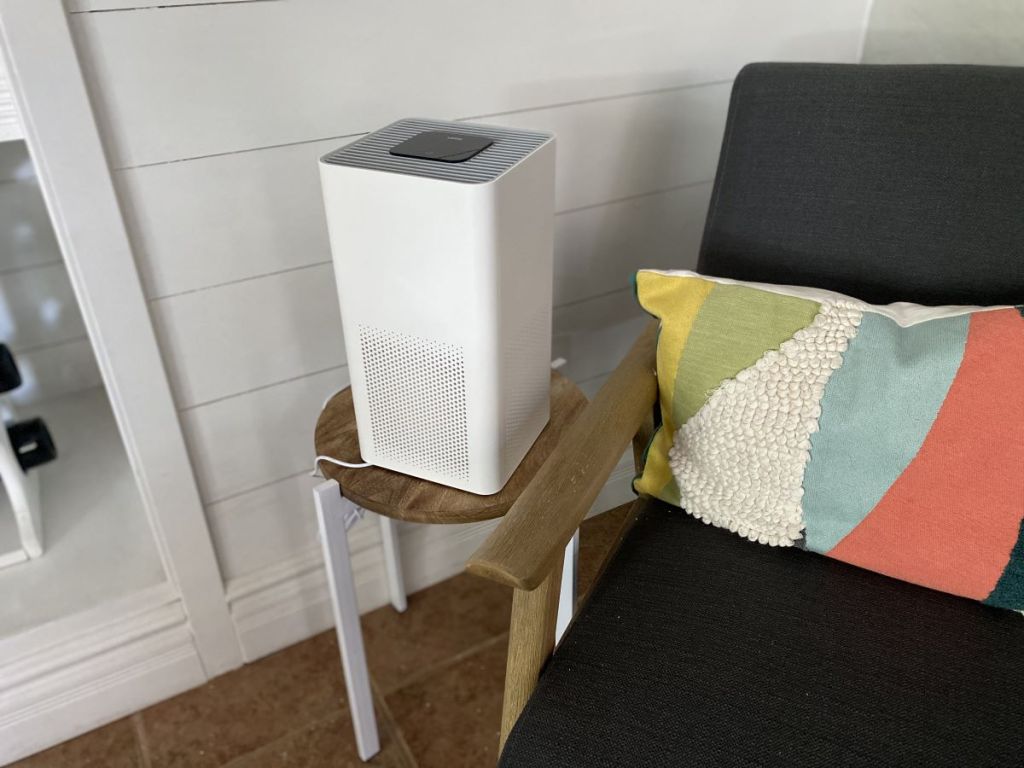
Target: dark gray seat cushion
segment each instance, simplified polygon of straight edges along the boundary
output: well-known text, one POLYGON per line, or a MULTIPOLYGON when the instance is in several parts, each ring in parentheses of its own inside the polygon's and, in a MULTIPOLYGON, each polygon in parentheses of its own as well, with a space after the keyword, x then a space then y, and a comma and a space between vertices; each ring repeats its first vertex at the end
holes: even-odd
POLYGON ((897 581, 798 549, 771 549, 703 524, 657 501, 645 503, 639 520, 549 664, 507 744, 500 764, 506 768, 712 766, 1021 766, 1024 762, 1024 616, 897 581))

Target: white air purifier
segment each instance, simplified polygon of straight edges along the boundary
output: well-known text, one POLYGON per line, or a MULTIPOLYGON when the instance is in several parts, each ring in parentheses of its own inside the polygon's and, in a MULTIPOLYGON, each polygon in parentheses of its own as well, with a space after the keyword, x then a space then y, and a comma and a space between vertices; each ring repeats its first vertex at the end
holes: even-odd
POLYGON ((494 494, 502 488, 547 423, 549 416, 555 142, 551 135, 482 125, 405 118, 323 157, 319 164, 362 459, 375 465, 478 494, 494 494))

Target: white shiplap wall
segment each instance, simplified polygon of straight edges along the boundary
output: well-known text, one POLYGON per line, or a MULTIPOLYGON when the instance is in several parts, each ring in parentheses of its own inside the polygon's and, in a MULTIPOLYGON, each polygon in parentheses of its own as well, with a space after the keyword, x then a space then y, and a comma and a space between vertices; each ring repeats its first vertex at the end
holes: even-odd
POLYGON ((865 63, 946 63, 1024 66, 1024 5, 1018 0, 875 0, 871 11, 863 57, 865 63))
MULTIPOLYGON (((70 7, 73 30, 108 151, 225 578, 240 623, 259 624, 248 612, 254 594, 307 579, 315 540, 308 481, 312 425, 325 397, 348 382, 315 162, 320 154, 396 118, 412 114, 551 130, 559 139, 555 283, 555 353, 568 359, 567 373, 593 392, 644 323, 631 295, 630 274, 640 266, 689 267, 694 264, 714 172, 732 77, 744 62, 768 59, 853 60, 858 56, 867 0, 701 3, 688 1, 474 3, 467 0, 390 4, 306 0, 210 4, 89 12, 112 3, 79 0, 70 7)), ((445 532, 411 533, 420 547, 445 549, 445 532)), ((448 552, 463 552, 475 539, 461 528, 449 535, 463 543, 448 552)), ((459 567, 452 561, 413 580, 436 578, 459 567)), ((249 656, 274 644, 252 639, 249 656)), ((373 547, 376 538, 366 531, 357 547, 373 547)))

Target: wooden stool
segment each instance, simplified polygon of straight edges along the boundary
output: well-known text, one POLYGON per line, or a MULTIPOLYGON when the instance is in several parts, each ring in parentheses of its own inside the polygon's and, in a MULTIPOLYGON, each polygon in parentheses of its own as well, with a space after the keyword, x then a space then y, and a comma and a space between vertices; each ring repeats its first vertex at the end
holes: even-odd
MULTIPOLYGON (((391 604, 399 611, 404 611, 407 603, 394 520, 422 523, 468 523, 496 518, 506 513, 587 403, 586 398, 575 384, 553 371, 549 422, 502 490, 490 496, 477 495, 378 467, 347 468, 321 461, 320 469, 326 480, 313 491, 340 650, 359 755, 366 761, 380 750, 355 591, 346 531, 370 510, 378 514, 391 604)), ((358 440, 351 391, 348 387, 328 399, 315 427, 315 453, 352 463, 360 463, 358 440)), ((576 535, 566 548, 556 636, 560 637, 571 618, 576 592, 576 571, 579 541, 576 535)))

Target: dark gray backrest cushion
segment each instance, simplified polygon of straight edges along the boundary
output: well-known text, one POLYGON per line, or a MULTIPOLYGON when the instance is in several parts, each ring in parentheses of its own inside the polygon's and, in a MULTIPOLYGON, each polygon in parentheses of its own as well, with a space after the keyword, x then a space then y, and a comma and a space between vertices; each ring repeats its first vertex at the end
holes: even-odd
POLYGON ((873 303, 905 300, 926 304, 1014 304, 1024 302, 1024 68, 964 66, 882 66, 773 63, 747 65, 735 80, 720 160, 702 245, 699 269, 706 274, 766 282, 809 285, 836 290, 873 303))

